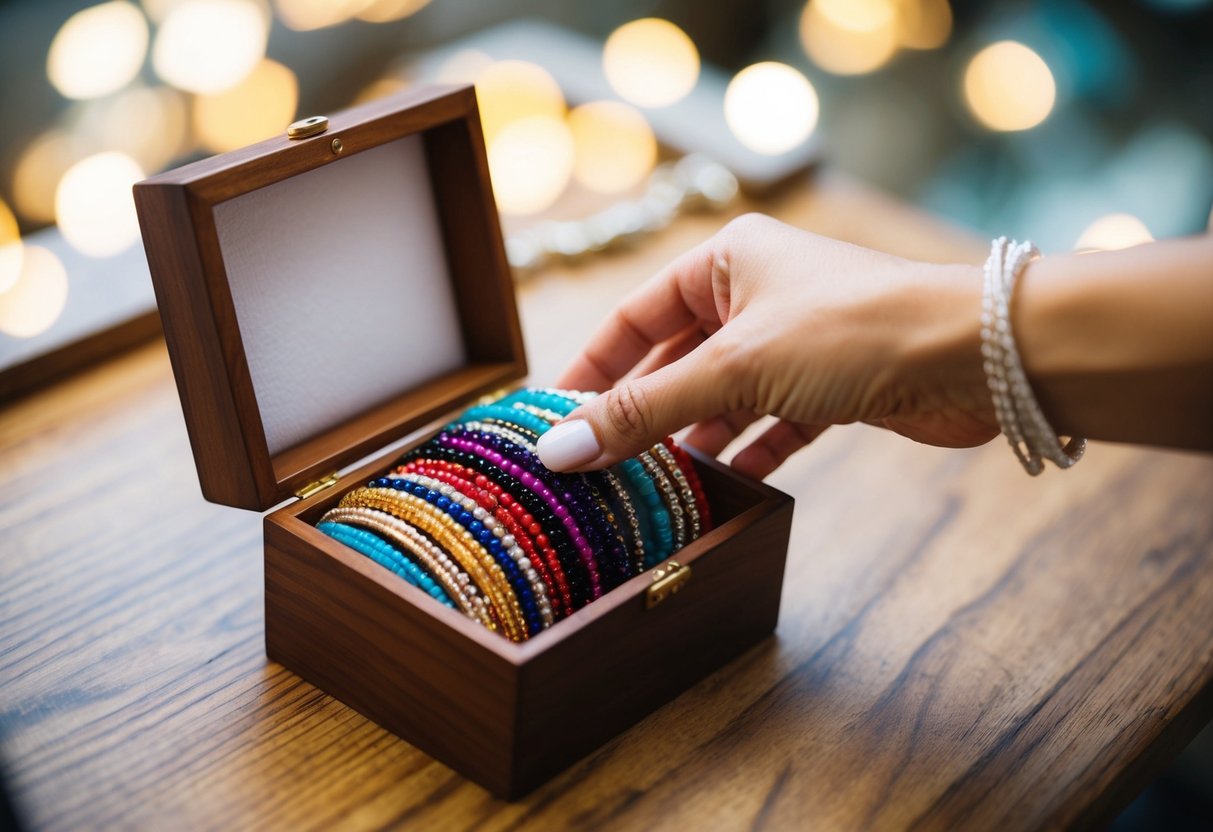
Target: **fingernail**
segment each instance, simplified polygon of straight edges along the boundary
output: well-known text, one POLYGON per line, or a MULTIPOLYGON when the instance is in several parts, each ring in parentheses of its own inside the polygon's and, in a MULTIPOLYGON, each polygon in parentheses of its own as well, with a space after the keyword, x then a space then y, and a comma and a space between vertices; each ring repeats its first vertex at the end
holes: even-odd
POLYGON ((602 452, 602 448, 590 424, 583 419, 575 419, 555 426, 542 435, 537 442, 536 451, 541 462, 551 470, 560 471, 571 469, 596 459, 602 452))

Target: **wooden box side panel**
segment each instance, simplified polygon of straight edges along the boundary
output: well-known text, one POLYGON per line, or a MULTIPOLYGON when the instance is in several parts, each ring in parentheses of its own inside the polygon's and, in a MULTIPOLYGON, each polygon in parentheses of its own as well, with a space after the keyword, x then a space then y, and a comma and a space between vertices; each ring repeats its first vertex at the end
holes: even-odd
POLYGON ((367 574, 316 548, 292 528, 293 518, 282 521, 272 515, 265 522, 265 616, 267 656, 440 761, 498 794, 509 788, 517 687, 517 668, 473 640, 439 622, 423 608, 432 601, 406 585, 395 592, 369 577, 375 566, 366 563, 367 574), (417 592, 421 603, 415 606, 400 597, 405 592, 417 592))
POLYGON ((645 593, 534 657, 522 670, 511 797, 525 793, 648 715, 770 634, 777 624, 793 503, 785 496, 777 508, 725 539, 693 562, 691 579, 682 590, 652 609, 645 609, 645 593))
POLYGON ((266 484, 259 484, 244 449, 243 429, 239 421, 232 382, 225 372, 227 361, 220 346, 222 342, 205 284, 204 269, 186 187, 175 184, 141 184, 134 186, 134 196, 154 290, 203 495, 212 502, 243 507, 259 507, 262 503, 261 493, 266 484))

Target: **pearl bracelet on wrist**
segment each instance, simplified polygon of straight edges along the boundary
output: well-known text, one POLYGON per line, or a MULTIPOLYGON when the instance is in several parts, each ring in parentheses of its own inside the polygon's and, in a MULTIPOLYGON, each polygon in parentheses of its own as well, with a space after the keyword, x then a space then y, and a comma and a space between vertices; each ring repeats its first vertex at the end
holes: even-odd
POLYGON ((999 425, 1020 462, 1030 475, 1038 475, 1043 469, 1043 459, 1049 459, 1060 468, 1069 468, 1083 456, 1086 439, 1072 437, 1064 446, 1042 412, 1027 380, 1011 329, 1010 310, 1015 284, 1026 265, 1040 253, 1030 241, 1016 242, 1000 237, 992 241, 990 256, 985 264, 981 330, 983 365, 999 425))

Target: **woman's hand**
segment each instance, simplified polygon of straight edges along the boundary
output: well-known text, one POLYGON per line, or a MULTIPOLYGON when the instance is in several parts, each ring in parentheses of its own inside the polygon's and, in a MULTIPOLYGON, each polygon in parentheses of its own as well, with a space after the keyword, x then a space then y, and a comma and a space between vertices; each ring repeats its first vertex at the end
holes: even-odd
POLYGON ((982 444, 998 433, 980 357, 981 268, 973 266, 942 266, 913 262, 808 233, 758 214, 737 218, 708 241, 679 258, 621 303, 558 382, 561 387, 607 392, 574 412, 539 440, 539 457, 554 470, 586 470, 604 467, 641 452, 674 431, 695 423, 686 443, 716 455, 758 416, 773 415, 780 420, 734 458, 734 467, 761 479, 831 425, 862 421, 883 426, 921 442, 954 447, 982 444))

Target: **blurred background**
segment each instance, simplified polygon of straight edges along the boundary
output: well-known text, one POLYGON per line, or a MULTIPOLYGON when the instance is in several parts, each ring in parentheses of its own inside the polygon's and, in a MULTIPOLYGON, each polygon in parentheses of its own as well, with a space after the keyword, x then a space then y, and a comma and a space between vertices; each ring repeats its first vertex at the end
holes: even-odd
POLYGON ((723 206, 737 188, 763 193, 820 160, 981 233, 1031 237, 1045 252, 1116 247, 1208 228, 1213 194, 1213 12, 1203 0, 1155 0, 953 3, 942 0, 767 0, 763 2, 476 2, 464 0, 120 0, 102 3, 32 0, 0 4, 0 356, 7 365, 56 346, 55 338, 28 345, 61 322, 118 303, 112 319, 64 322, 63 342, 147 309, 144 275, 118 290, 116 275, 139 271, 138 232, 128 186, 149 173, 279 134, 294 118, 331 111, 427 80, 476 82, 480 93, 494 187, 510 239, 510 260, 526 275, 556 256, 574 257, 660 226, 689 202, 723 206), (661 160, 696 154, 690 169, 653 171, 661 160), (97 273, 106 275, 111 298, 91 291, 97 273), (65 316, 74 294, 86 308, 65 316))
MULTIPOLYGON (((429 0, 11 0, 0 3, 0 367, 4 396, 140 333, 154 332, 154 309, 129 188, 145 175, 280 134, 294 119, 333 111, 429 80, 477 84, 494 187, 517 274, 541 280, 545 264, 576 260, 617 244, 641 245, 682 210, 726 210, 739 193, 760 198, 825 166, 888 191, 982 235, 1031 237, 1046 252, 1116 248, 1209 229, 1213 174, 1213 1, 1157 0, 950 3, 946 0, 622 0, 618 2, 429 0), (93 346, 69 359, 46 360, 88 340, 93 346)), ((1124 828, 1211 818, 1208 735, 1117 823, 1124 828)))

